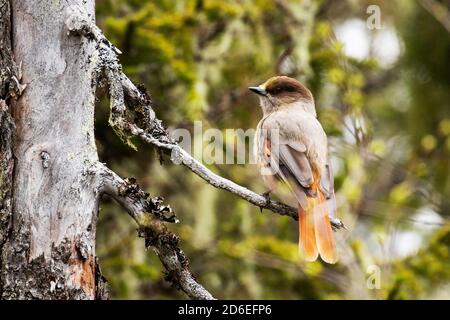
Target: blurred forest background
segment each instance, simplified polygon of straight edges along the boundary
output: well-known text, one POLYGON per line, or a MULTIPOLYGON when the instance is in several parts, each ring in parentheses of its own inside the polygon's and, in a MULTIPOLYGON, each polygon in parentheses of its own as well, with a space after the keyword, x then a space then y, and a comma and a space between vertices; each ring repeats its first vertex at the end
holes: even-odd
MULTIPOLYGON (((297 249, 298 227, 294 220, 258 208, 225 191, 215 189, 183 167, 174 165, 167 160, 161 164, 154 149, 137 142, 138 152, 124 145, 107 125, 109 109, 106 95, 100 91, 96 122, 97 142, 101 159, 123 176, 134 176, 150 194, 163 196, 180 218, 181 224, 168 226, 182 238, 181 246, 190 258, 191 269, 199 281, 219 299, 365 299, 450 298, 450 0, 357 1, 353 0, 152 0, 97 0, 97 22, 112 42, 122 51, 121 60, 125 71, 135 82, 145 84, 153 99, 155 111, 169 128, 193 128, 194 121, 203 121, 203 129, 254 128, 261 115, 256 97, 247 90, 247 86, 259 84, 273 75, 286 74, 302 81, 313 91, 320 119, 328 135, 333 158, 339 217, 349 229, 337 233, 341 259, 337 265, 299 262, 297 249), (381 29, 372 29, 366 25, 368 5, 378 5, 381 11, 381 29), (373 280, 379 270, 381 280, 379 289, 373 280)), ((141 299, 169 299, 186 297, 165 282, 162 266, 152 252, 145 252, 143 240, 136 237, 136 227, 117 204, 108 202, 101 207, 98 228, 98 253, 103 273, 109 282, 112 298, 141 299)), ((266 191, 254 165, 210 165, 213 171, 259 193, 266 191)))

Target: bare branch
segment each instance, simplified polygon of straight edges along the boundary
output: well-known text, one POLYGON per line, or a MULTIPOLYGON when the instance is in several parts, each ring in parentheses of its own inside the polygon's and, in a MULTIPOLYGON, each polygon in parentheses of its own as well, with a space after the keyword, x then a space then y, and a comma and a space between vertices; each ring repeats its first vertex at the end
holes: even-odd
POLYGON ((84 7, 77 5, 72 5, 67 8, 66 13, 66 18, 65 23, 69 33, 79 34, 91 39, 95 40, 99 44, 103 44, 112 49, 117 54, 121 54, 121 51, 115 47, 109 42, 95 23, 91 16, 85 11, 84 7))
POLYGON ((189 269, 189 261, 185 254, 179 247, 179 238, 168 230, 161 220, 176 222, 178 221, 169 206, 163 205, 161 198, 153 198, 139 187, 134 178, 123 179, 103 164, 98 163, 94 169, 99 178, 100 184, 100 192, 110 196, 122 205, 122 206, 137 223, 139 235, 144 238, 146 247, 151 247, 155 252, 163 265, 167 271, 166 280, 171 282, 176 288, 181 290, 187 294, 191 299, 207 300, 211 300, 215 298, 201 285, 197 282, 189 269))

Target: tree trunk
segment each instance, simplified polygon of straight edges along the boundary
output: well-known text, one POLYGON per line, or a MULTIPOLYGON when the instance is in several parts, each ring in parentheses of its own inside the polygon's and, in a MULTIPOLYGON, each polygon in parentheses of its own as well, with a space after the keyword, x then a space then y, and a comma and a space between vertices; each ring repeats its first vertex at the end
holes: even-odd
POLYGON ((27 0, 12 0, 12 44, 15 61, 22 63, 22 80, 27 86, 20 98, 11 105, 16 128, 14 148, 15 161, 14 165, 12 195, 12 219, 2 247, 1 284, 2 298, 11 299, 94 299, 97 293, 96 285, 100 277, 96 271, 95 236, 99 197, 95 187, 95 175, 88 170, 98 160, 94 136, 95 70, 96 58, 95 43, 83 37, 69 37, 65 25, 65 11, 71 5, 81 5, 94 20, 94 0, 45 0, 41 1, 27 0))
POLYGON ((144 90, 139 89, 123 74, 117 56, 120 51, 111 44, 95 24, 95 0, 10 0, 0 0, 0 254, 0 299, 104 299, 109 295, 95 255, 95 237, 99 199, 102 194, 107 194, 118 202, 137 223, 139 235, 145 239, 146 246, 154 250, 167 271, 166 279, 189 296, 196 299, 215 299, 212 295, 196 281, 189 269, 189 261, 178 245, 180 239, 168 230, 164 222, 178 222, 169 206, 163 204, 160 197, 153 198, 138 186, 134 178, 123 179, 98 161, 94 135, 94 111, 96 87, 101 78, 109 88, 111 107, 110 124, 124 141, 128 141, 130 135, 138 135, 146 142, 178 148, 172 141, 151 108, 151 100, 144 90), (130 111, 144 124, 145 130, 128 121, 130 111))

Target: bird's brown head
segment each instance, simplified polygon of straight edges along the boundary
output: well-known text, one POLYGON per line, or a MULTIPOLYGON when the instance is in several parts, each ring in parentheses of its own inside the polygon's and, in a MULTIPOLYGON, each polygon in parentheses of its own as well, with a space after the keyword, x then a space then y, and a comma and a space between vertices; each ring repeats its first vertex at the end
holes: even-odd
POLYGON ((264 112, 270 112, 284 106, 288 106, 297 102, 301 102, 314 105, 313 97, 310 91, 305 86, 295 79, 285 76, 277 76, 269 79, 262 84, 256 87, 249 87, 249 90, 259 95, 262 107, 264 112))

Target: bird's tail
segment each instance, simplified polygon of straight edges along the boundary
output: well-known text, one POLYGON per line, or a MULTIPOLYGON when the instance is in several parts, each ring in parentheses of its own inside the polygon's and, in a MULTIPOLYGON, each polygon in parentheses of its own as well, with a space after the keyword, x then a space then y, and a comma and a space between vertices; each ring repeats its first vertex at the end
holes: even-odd
POLYGON ((323 193, 319 190, 317 190, 317 197, 307 197, 308 205, 304 210, 300 205, 298 210, 299 218, 299 246, 303 252, 306 261, 315 261, 319 255, 319 253, 323 261, 332 264, 337 261, 337 254, 335 241, 329 218, 327 203, 323 193))

